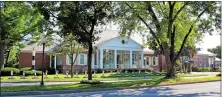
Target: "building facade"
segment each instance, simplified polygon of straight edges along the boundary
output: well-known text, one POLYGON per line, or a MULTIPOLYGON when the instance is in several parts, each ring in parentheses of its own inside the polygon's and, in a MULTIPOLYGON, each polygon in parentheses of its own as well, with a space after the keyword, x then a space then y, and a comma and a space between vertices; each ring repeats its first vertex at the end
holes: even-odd
MULTIPOLYGON (((92 69, 97 70, 97 69, 110 70, 115 70, 119 69, 128 70, 142 70, 146 69, 148 70, 157 71, 166 70, 167 65, 165 59, 166 58, 162 55, 155 55, 153 50, 151 50, 147 47, 144 47, 143 43, 146 42, 139 36, 133 35, 129 37, 122 37, 118 34, 118 30, 106 30, 101 33, 102 34, 97 35, 100 37, 99 41, 96 41, 94 45, 93 43, 94 49, 92 57, 92 69)), ((51 47, 46 47, 45 52, 46 53, 44 59, 45 59, 44 66, 46 69, 50 67, 55 68, 55 69, 60 71, 61 72, 66 72, 66 71, 71 69, 71 58, 67 55, 49 55, 49 53, 54 51, 56 49, 56 45, 51 47)), ((42 46, 30 45, 25 48, 21 50, 19 57, 19 67, 22 68, 27 67, 31 67, 32 65, 32 56, 33 48, 35 48, 35 65, 36 69, 41 68, 42 63, 42 46)), ((82 53, 78 54, 76 62, 74 64, 74 70, 83 71, 87 70, 88 69, 87 64, 87 52, 82 53)), ((213 60, 214 56, 208 56, 207 54, 207 57, 200 54, 198 55, 193 58, 194 62, 204 66, 209 66, 213 60)), ((76 56, 74 53, 74 60, 76 56)))

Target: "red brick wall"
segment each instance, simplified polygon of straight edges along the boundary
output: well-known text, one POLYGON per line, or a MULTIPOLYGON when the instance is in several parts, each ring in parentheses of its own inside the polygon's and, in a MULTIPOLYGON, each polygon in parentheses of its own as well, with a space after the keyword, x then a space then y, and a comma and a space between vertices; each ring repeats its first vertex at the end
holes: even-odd
MULTIPOLYGON (((31 69, 32 63, 32 53, 20 52, 19 57, 19 68, 30 67, 31 69)), ((42 53, 36 53, 35 58, 35 68, 38 69, 42 67, 42 53)), ((49 67, 50 57, 49 56, 45 54, 44 57, 44 68, 48 68, 49 67)))

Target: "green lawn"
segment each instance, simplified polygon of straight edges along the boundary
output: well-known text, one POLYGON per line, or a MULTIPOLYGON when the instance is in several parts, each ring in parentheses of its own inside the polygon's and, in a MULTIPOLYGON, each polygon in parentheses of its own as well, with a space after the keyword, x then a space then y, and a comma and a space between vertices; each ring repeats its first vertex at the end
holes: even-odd
MULTIPOLYGON (((144 79, 144 73, 141 73, 140 75, 142 76, 138 76, 139 74, 137 73, 135 73, 135 77, 130 77, 133 75, 130 73, 128 73, 128 77, 126 77, 124 73, 121 73, 121 77, 118 77, 116 73, 112 73, 112 76, 111 78, 110 75, 111 73, 105 73, 105 77, 104 78, 100 77, 102 76, 101 72, 100 74, 96 74, 96 78, 93 78, 93 80, 98 80, 102 81, 111 80, 133 80, 144 79)), ((63 78, 66 76, 63 74, 59 74, 58 77, 60 78, 55 78, 54 79, 55 75, 48 75, 48 78, 44 78, 44 82, 78 82, 82 80, 88 80, 86 79, 84 74, 78 74, 79 78, 75 78, 75 76, 74 74, 74 78, 70 78, 70 76, 69 74, 69 78, 63 78)), ((20 80, 21 76, 14 76, 15 79, 7 79, 11 77, 9 76, 2 76, 1 78, 1 82, 37 82, 41 81, 41 76, 38 76, 38 79, 33 79, 33 76, 27 76, 26 79, 21 79, 20 80)), ((155 75, 150 76, 152 77, 155 75)), ((94 74, 93 75, 94 77, 94 74)))
POLYGON ((96 85, 82 84, 74 84, 56 85, 47 85, 43 87, 37 86, 23 86, 5 87, 1 87, 1 92, 10 92, 27 91, 31 91, 48 90, 62 90, 79 89, 85 89, 102 88, 110 88, 127 87, 144 86, 162 85, 174 84, 181 83, 194 82, 211 81, 219 81, 220 79, 220 77, 211 77, 197 78, 185 79, 181 78, 171 79, 164 79, 163 76, 158 76, 160 77, 155 76, 157 77, 154 77, 150 80, 141 80, 133 81, 121 82, 117 82, 105 83, 96 85))
MULTIPOLYGON (((104 78, 100 77, 103 75, 100 73, 98 74, 96 74, 96 78, 93 78, 93 80, 98 80, 102 81, 111 80, 143 80, 144 78, 144 73, 139 74, 137 73, 134 74, 135 76, 136 77, 132 77, 133 73, 128 73, 128 77, 125 76, 125 73, 121 73, 121 78, 120 76, 119 78, 117 73, 112 73, 112 77, 110 77, 111 73, 105 73, 105 77, 104 78)), ((44 78, 44 82, 78 82, 82 80, 88 80, 86 79, 84 74, 78 74, 79 78, 75 78, 75 76, 74 74, 74 78, 63 78, 66 76, 63 74, 58 74, 59 78, 53 78, 55 77, 55 73, 54 75, 48 75, 48 78, 44 78)), ((27 76, 26 79, 21 79, 20 80, 21 76, 14 76, 15 79, 7 79, 11 77, 9 76, 2 76, 1 78, 1 82, 40 82, 41 80, 41 76, 38 76, 38 79, 33 79, 32 80, 33 76, 27 76)), ((178 74, 177 75, 177 76, 182 77, 186 77, 203 76, 207 76, 203 74, 186 74, 180 73, 178 74)), ((148 72, 147 71, 146 76, 151 77, 160 76, 164 76, 164 73, 161 73, 157 74, 148 72)), ((68 76, 70 77, 70 75, 68 76)), ((94 74, 93 75, 94 77, 94 74)))

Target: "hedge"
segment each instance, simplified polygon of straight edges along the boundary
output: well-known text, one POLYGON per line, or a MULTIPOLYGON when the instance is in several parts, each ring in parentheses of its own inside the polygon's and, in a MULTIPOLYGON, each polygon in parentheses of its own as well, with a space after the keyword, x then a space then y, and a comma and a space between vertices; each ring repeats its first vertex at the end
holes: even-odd
MULTIPOLYGON (((34 75, 34 72, 32 71, 25 71, 25 75, 27 75, 25 76, 34 75)), ((36 75, 41 75, 42 73, 42 71, 36 71, 36 75)))
POLYGON ((202 68, 203 67, 193 66, 192 69, 193 72, 221 72, 221 68, 217 68, 219 67, 213 69, 213 68, 204 67, 202 68))
POLYGON ((30 71, 31 69, 31 67, 27 67, 25 68, 21 68, 20 71, 30 71))
POLYGON ((6 68, 2 68, 1 71, 1 76, 10 76, 11 75, 11 71, 13 71, 13 75, 18 75, 20 72, 20 70, 16 68, 8 67, 4 67, 6 68))

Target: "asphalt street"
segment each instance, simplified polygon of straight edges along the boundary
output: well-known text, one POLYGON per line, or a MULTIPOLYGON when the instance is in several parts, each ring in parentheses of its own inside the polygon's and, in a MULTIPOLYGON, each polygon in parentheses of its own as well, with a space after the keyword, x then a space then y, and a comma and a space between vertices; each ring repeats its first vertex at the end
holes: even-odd
POLYGON ((177 85, 167 86, 151 87, 147 88, 129 89, 116 90, 106 91, 88 92, 77 93, 59 94, 47 95, 43 95, 19 96, 22 97, 220 97, 220 83, 219 81, 217 82, 198 83, 192 84, 177 85))

